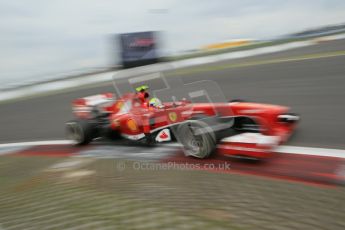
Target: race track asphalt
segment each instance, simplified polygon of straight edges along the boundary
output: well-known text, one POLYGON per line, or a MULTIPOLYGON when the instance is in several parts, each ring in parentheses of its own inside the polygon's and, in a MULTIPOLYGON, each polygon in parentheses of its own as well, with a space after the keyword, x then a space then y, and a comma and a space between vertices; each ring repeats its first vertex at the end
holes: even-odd
MULTIPOLYGON (((296 133, 287 144, 292 145, 334 148, 345 148, 345 44, 345 40, 339 40, 277 53, 246 58, 187 68, 169 74, 180 75, 185 83, 203 80, 212 80, 218 83, 227 98, 245 99, 251 101, 291 106, 292 110, 300 114, 302 120, 296 133)), ((8 103, 0 104, 0 143, 39 140, 64 139, 64 123, 72 118, 70 103, 74 98, 105 92, 114 91, 113 86, 110 84, 105 86, 83 89, 8 103)))

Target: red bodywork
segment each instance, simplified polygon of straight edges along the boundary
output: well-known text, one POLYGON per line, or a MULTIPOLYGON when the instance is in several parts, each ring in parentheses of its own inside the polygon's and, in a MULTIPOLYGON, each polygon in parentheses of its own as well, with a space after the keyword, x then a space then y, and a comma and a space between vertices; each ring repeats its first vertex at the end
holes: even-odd
POLYGON ((225 138, 219 141, 217 149, 221 154, 261 158, 269 157, 273 148, 287 140, 295 128, 299 116, 295 116, 295 121, 291 122, 283 122, 278 116, 289 116, 289 107, 280 106, 245 102, 215 103, 192 103, 188 101, 181 101, 164 103, 161 108, 148 107, 146 102, 143 103, 137 95, 131 93, 125 95, 115 101, 112 94, 104 94, 78 99, 73 102, 73 107, 75 115, 79 118, 92 118, 91 110, 95 107, 105 113, 109 113, 110 128, 118 132, 126 138, 133 140, 138 140, 163 129, 171 127, 201 115, 206 116, 215 116, 227 118, 233 117, 235 122, 244 118, 249 119, 254 122, 259 129, 254 132, 240 132, 236 135, 225 138))

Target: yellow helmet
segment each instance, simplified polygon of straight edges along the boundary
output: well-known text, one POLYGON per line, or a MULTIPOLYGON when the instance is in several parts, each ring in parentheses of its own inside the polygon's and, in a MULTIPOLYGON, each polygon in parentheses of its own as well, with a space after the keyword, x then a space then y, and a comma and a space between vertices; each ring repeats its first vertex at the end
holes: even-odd
POLYGON ((143 85, 138 87, 137 86, 136 91, 139 92, 144 91, 150 88, 146 85, 143 85))

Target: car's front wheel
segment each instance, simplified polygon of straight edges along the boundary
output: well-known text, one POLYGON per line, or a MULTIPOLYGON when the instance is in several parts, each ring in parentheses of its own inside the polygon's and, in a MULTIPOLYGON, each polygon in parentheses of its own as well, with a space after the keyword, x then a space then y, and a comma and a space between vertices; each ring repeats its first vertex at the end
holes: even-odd
POLYGON ((201 121, 196 120, 194 121, 189 121, 186 123, 180 125, 177 130, 177 139, 184 147, 184 152, 186 156, 191 156, 199 158, 207 158, 214 150, 216 146, 214 133, 207 126, 207 124, 201 121))

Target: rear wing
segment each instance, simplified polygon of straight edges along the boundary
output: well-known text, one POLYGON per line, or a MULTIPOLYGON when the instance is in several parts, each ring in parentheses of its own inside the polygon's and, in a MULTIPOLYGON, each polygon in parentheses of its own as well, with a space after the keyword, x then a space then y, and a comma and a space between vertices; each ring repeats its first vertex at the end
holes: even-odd
POLYGON ((115 99, 115 98, 114 94, 110 93, 105 93, 103 94, 99 94, 85 97, 76 99, 72 102, 72 110, 74 115, 79 118, 88 119, 96 117, 100 115, 108 114, 112 112, 115 99))

